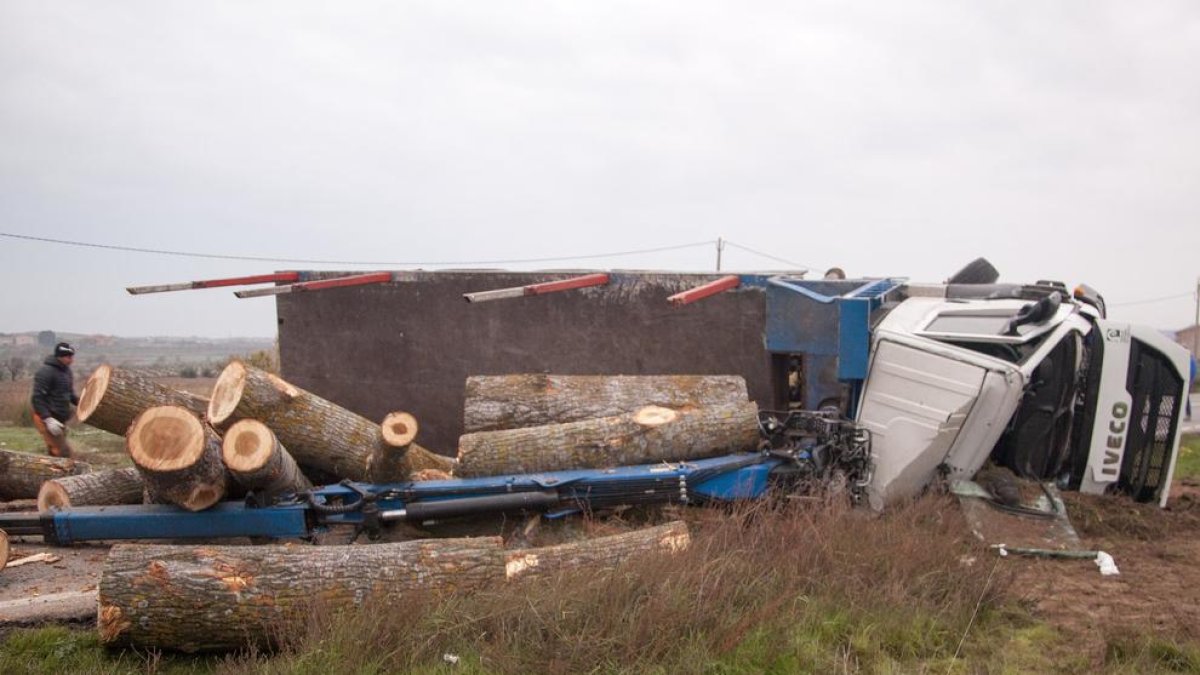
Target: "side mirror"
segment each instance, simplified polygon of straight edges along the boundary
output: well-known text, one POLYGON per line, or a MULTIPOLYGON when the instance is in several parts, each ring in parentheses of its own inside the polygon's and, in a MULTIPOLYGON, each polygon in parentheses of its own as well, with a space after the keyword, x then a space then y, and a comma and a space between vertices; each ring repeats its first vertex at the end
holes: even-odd
POLYGON ((1040 324, 1052 318, 1061 305, 1062 297, 1060 293, 1056 291, 1041 299, 1036 302, 1024 305, 1008 323, 1004 331, 1004 335, 1017 335, 1018 326, 1040 324))

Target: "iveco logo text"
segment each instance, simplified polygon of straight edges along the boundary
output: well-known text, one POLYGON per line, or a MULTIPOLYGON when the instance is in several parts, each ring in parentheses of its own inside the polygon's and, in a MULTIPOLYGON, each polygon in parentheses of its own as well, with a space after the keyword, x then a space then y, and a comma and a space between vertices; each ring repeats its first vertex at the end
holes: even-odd
POLYGON ((1102 473, 1107 475, 1116 476, 1118 471, 1118 467, 1121 457, 1121 450, 1124 445, 1124 436, 1127 426, 1125 419, 1130 411, 1128 405, 1122 401, 1113 405, 1111 412, 1112 419, 1109 424, 1109 434, 1107 438, 1105 454, 1103 464, 1102 473))

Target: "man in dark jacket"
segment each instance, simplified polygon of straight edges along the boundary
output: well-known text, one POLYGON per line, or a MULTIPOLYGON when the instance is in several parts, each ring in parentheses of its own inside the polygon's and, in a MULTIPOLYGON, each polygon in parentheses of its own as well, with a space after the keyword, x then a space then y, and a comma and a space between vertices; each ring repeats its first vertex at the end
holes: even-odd
POLYGON ((49 454, 58 457, 71 457, 72 451, 68 442, 66 424, 72 416, 71 406, 78 404, 79 399, 74 391, 71 367, 75 351, 68 343, 60 342, 55 346, 53 355, 47 357, 35 376, 31 400, 34 424, 43 437, 49 454))

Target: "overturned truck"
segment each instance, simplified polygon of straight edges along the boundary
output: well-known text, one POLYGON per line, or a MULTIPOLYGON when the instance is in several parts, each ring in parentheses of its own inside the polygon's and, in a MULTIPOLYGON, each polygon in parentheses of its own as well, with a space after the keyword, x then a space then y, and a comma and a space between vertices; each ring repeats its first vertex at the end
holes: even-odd
MULTIPOLYGON (((939 285, 894 278, 811 280, 790 273, 725 275, 646 272, 544 272, 454 271, 393 273, 364 286, 276 295, 283 374, 290 381, 371 418, 380 418, 399 400, 421 420, 425 446, 452 455, 463 432, 463 390, 468 376, 516 373, 589 374, 730 374, 744 377, 751 397, 764 411, 764 437, 783 436, 789 410, 835 410, 869 438, 870 460, 851 476, 873 508, 917 494, 937 477, 970 478, 989 458, 1021 475, 1092 493, 1123 492, 1140 501, 1166 502, 1178 448, 1188 369, 1187 352, 1151 328, 1110 320, 1102 297, 1084 284, 1070 291, 1063 282, 998 283, 995 269, 980 259, 939 285)), ((300 283, 344 276, 337 273, 300 273, 300 283)))

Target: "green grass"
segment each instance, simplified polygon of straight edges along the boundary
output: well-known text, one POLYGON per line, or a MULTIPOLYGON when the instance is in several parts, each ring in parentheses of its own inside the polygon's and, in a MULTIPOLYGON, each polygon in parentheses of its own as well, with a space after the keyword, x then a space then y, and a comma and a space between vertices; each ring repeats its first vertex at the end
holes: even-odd
MULTIPOLYGON (((124 448, 124 438, 84 425, 73 425, 70 431, 69 439, 76 453, 75 458, 90 464, 95 468, 116 468, 132 465, 124 448)), ((45 445, 35 428, 0 424, 0 449, 37 454, 45 454, 45 445)))
POLYGON ((1200 478, 1200 435, 1190 434, 1183 437, 1181 441, 1179 455, 1174 476, 1178 479, 1193 479, 1200 478))
POLYGON ((213 657, 197 658, 163 654, 155 652, 111 651, 102 647, 94 630, 84 630, 55 626, 36 629, 24 629, 13 631, 0 645, 0 673, 7 675, 53 675, 101 673, 119 675, 133 675, 151 672, 167 675, 202 674, 214 673, 221 660, 213 657))

